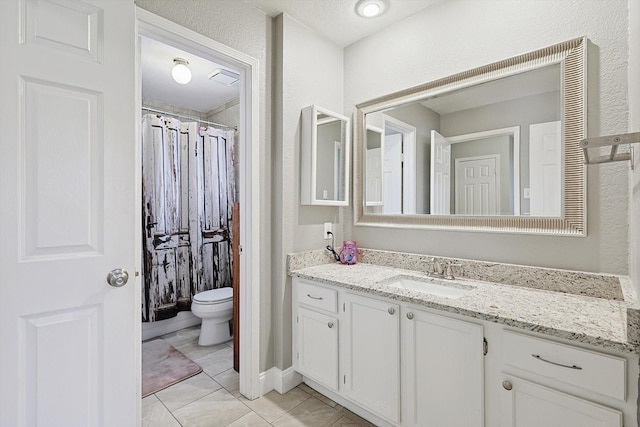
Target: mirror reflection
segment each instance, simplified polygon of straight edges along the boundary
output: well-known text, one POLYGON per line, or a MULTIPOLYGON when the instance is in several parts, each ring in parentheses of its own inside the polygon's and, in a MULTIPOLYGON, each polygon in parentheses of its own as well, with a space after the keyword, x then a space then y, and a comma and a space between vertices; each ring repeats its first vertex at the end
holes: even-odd
POLYGON ((364 213, 407 214, 562 217, 563 174, 561 65, 553 64, 514 75, 366 114, 366 132, 364 136, 364 213))
POLYGON ((317 161, 316 174, 316 200, 329 200, 342 201, 346 200, 346 163, 345 158, 347 127, 347 122, 319 111, 317 113, 317 133, 316 156, 317 161))

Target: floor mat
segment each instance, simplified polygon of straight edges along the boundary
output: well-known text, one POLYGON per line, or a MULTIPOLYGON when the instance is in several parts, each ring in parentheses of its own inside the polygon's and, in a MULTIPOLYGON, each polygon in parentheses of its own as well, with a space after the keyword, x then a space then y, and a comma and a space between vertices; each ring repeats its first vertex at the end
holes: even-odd
POLYGON ((202 372, 202 368, 197 364, 188 358, 175 348, 162 339, 157 339, 148 341, 142 343, 142 397, 145 397, 197 374, 202 372))

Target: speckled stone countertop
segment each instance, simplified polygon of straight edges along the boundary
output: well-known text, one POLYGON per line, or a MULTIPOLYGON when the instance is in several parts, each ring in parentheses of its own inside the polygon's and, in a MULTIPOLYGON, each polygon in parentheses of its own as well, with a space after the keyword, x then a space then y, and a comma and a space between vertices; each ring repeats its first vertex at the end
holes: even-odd
POLYGON ((387 286, 395 276, 401 275, 425 281, 432 280, 423 273, 407 269, 363 263, 344 265, 323 259, 320 252, 314 266, 293 261, 289 264, 291 275, 369 294, 424 306, 435 309, 467 316, 610 349, 640 354, 640 342, 630 338, 638 336, 636 319, 628 319, 627 311, 636 312, 639 306, 633 295, 628 277, 619 276, 621 292, 624 297, 620 299, 609 299, 496 283, 465 278, 457 278, 452 281, 444 281, 447 285, 460 288, 471 288, 466 294, 457 299, 436 296, 425 293, 387 286))

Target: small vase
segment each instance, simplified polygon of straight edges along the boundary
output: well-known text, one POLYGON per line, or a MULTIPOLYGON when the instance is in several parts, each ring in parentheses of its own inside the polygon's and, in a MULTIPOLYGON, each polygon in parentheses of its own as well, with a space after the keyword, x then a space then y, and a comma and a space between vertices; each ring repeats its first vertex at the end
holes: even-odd
POLYGON ((357 245, 355 241, 343 241, 342 248, 340 252, 340 263, 349 265, 356 264, 357 258, 357 245))

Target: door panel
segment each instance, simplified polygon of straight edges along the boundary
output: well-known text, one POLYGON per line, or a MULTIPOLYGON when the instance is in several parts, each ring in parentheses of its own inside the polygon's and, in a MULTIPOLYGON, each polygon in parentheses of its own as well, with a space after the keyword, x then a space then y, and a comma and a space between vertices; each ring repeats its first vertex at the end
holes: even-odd
POLYGON ((431 132, 431 189, 430 193, 431 201, 431 206, 430 213, 438 215, 446 215, 451 213, 451 203, 450 198, 451 188, 451 144, 446 137, 443 136, 433 129, 431 132))
POLYGON ((0 124, 2 128, 0 166, 0 297, 4 303, 0 315, 0 426, 62 425, 67 426, 134 425, 136 418, 139 372, 135 342, 140 300, 136 293, 136 220, 139 216, 136 188, 135 76, 135 9, 132 1, 66 1, 0 0, 0 55, 7 59, 0 68, 0 124), (130 283, 120 288, 110 287, 105 280, 109 270, 122 267, 130 273, 130 283))
POLYGON ((555 121, 530 125, 530 215, 535 216, 544 216, 557 217, 562 215, 562 150, 561 121, 555 121))

